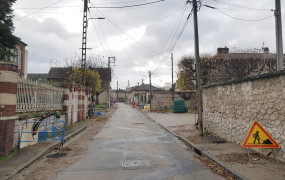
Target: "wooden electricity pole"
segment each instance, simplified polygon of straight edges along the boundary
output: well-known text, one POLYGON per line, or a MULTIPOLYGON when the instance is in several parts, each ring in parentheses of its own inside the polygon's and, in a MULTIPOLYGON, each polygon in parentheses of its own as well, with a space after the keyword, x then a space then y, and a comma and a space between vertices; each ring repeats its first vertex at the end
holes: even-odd
POLYGON ((282 28, 281 11, 281 4, 280 0, 275 0, 275 7, 276 5, 275 12, 276 30, 276 44, 277 62, 277 70, 284 70, 284 66, 283 51, 283 47, 282 32, 282 28))
POLYGON ((151 73, 149 70, 149 92, 150 106, 150 112, 151 110, 151 73))
POLYGON ((171 67, 172 71, 172 82, 171 86, 172 96, 172 101, 174 101, 174 88, 173 75, 173 53, 171 53, 171 65, 172 69, 171 67))
POLYGON ((118 99, 118 80, 117 82, 117 101, 118 99))
POLYGON ((194 27, 195 45, 195 59, 196 77, 197 82, 198 100, 198 119, 199 131, 200 135, 203 135, 203 120, 202 113, 203 103, 202 88, 201 83, 202 85, 201 78, 200 62, 199 49, 199 42, 198 25, 198 21, 197 14, 198 8, 197 1, 195 0, 193 0, 193 13, 194 27))

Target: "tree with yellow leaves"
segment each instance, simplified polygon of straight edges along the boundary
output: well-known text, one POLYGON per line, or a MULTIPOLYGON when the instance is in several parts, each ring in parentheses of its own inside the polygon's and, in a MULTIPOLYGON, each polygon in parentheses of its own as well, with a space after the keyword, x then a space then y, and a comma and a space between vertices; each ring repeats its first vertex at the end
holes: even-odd
MULTIPOLYGON (((102 80, 98 72, 93 70, 91 70, 88 68, 87 68, 85 73, 85 77, 86 83, 85 81, 85 86, 90 88, 92 91, 92 92, 96 93, 101 91, 101 86, 102 80)), ((69 76, 69 81, 76 83, 78 85, 83 85, 84 69, 78 68, 72 68, 72 70, 69 76)))

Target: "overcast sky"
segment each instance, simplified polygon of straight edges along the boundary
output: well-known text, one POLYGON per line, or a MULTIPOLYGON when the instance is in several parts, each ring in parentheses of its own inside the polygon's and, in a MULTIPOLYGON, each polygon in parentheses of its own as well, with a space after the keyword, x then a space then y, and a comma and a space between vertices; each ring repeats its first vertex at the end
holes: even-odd
MULTIPOLYGON (((174 61, 175 81, 178 61, 184 55, 194 55, 193 16, 189 16, 189 22, 178 40, 178 37, 187 21, 188 16, 192 8, 191 4, 186 5, 186 0, 167 0, 157 3, 129 8, 90 8, 88 18, 106 17, 104 20, 89 20, 87 35, 87 47, 92 49, 87 51, 87 55, 100 55, 107 65, 108 57, 115 56, 116 60, 112 82, 112 88, 115 89, 119 80, 119 87, 125 89, 129 81, 131 86, 141 84, 143 79, 144 83, 149 83, 148 71, 152 71, 152 83, 158 87, 171 82, 171 62, 170 57, 171 49, 174 54, 174 61)), ((65 66, 65 58, 71 56, 75 53, 81 54, 83 17, 83 0, 18 0, 14 5, 14 16, 15 34, 28 44, 27 49, 29 53, 28 62, 28 73, 48 73, 50 66, 65 66)), ((275 5, 273 0, 203 0, 201 8, 198 13, 200 52, 215 54, 218 47, 224 47, 244 49, 255 48, 261 49, 263 45, 270 48, 270 52, 275 53, 275 22, 274 13, 275 5), (217 8, 217 9, 206 8, 205 4, 217 8)), ((91 0, 89 7, 118 7, 135 5, 157 1, 159 0, 91 0)), ((282 0, 283 28, 284 22, 285 4, 282 0)))

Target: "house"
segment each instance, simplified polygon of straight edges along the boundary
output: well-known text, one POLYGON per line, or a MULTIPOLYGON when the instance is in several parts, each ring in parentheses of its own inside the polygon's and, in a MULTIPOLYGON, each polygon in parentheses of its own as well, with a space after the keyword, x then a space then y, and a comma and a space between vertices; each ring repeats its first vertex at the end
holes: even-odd
POLYGON ((112 90, 111 93, 111 99, 114 100, 118 100, 120 102, 126 102, 126 95, 127 91, 122 89, 117 89, 119 90, 112 90))
POLYGON ((30 73, 28 74, 27 75, 27 79, 35 80, 41 82, 46 82, 47 80, 48 74, 44 73, 30 73))
MULTIPOLYGON (((51 67, 48 74, 29 74, 29 76, 32 80, 33 78, 36 80, 43 80, 45 79, 49 81, 62 82, 67 82, 68 78, 68 73, 72 71, 72 68, 70 67, 51 67)), ((98 96, 99 104, 103 104, 110 99, 110 92, 111 72, 111 68, 90 68, 90 69, 98 72, 102 80, 101 87, 101 91, 100 91, 98 96)))
MULTIPOLYGON (((127 89, 126 102, 128 103, 132 103, 130 102, 135 101, 136 105, 143 105, 149 103, 149 98, 150 92, 149 94, 150 89, 150 85, 148 84, 143 84, 139 86, 136 86, 128 88, 127 89)), ((152 92, 157 91, 161 91, 163 90, 154 86, 151 86, 151 90, 152 92)))
POLYGON ((26 48, 27 44, 22 41, 19 41, 15 48, 10 50, 15 55, 14 57, 10 57, 10 61, 15 62, 17 64, 18 68, 18 72, 20 77, 28 78, 27 77, 27 71, 28 51, 24 48, 26 48))
MULTIPOLYGON (((217 54, 212 57, 215 61, 215 69, 209 72, 208 79, 207 78, 208 83, 212 83, 229 80, 242 78, 276 71, 276 54, 270 52, 268 47, 263 48, 262 50, 254 49, 246 51, 247 52, 237 50, 234 52, 229 52, 229 48, 226 47, 217 49, 217 54)), ((285 54, 284 56, 284 62, 285 60, 285 54)))

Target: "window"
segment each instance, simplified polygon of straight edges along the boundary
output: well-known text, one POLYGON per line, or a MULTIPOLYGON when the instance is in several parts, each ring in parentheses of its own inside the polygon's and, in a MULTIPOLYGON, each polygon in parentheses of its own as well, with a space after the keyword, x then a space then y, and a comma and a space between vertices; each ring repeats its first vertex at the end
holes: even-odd
POLYGON ((18 69, 21 69, 21 59, 22 55, 21 50, 18 49, 18 54, 17 52, 18 56, 16 57, 18 57, 17 61, 18 67, 18 69))

